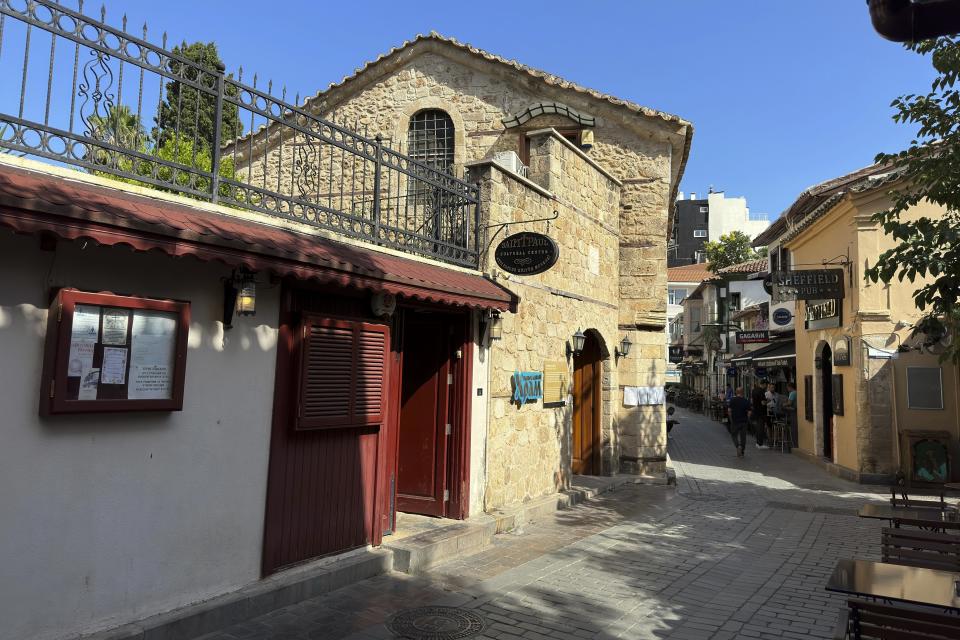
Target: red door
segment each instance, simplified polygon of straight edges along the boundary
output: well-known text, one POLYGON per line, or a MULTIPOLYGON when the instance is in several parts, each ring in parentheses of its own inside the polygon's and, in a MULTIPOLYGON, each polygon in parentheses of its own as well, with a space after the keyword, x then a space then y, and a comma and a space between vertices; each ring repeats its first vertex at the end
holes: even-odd
POLYGON ((380 542, 377 485, 382 456, 381 433, 388 415, 388 355, 390 351, 389 328, 381 323, 304 313, 297 323, 294 314, 284 313, 281 324, 268 483, 263 562, 264 574, 316 557, 380 542))
POLYGON ((399 421, 397 479, 397 510, 405 512, 437 516, 446 516, 448 440, 447 435, 451 385, 447 382, 450 368, 451 335, 449 323, 443 316, 409 312, 405 316, 403 334, 402 385, 399 421))

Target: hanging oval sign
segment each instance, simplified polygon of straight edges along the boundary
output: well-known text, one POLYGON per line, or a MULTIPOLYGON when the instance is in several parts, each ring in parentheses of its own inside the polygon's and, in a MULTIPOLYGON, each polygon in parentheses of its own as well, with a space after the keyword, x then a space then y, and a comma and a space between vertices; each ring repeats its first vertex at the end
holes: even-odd
POLYGON ((495 251, 495 259, 498 266, 505 271, 517 275, 533 275, 542 273, 549 269, 556 263, 559 256, 559 247, 553 239, 543 234, 532 232, 520 232, 509 236, 499 243, 495 251))

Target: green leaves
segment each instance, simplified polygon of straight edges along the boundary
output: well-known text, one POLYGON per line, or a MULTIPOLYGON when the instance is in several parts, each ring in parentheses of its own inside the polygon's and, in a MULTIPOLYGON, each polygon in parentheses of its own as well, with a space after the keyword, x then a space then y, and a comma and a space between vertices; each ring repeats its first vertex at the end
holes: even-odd
MULTIPOLYGON (((905 94, 891 102, 894 121, 917 126, 917 133, 909 148, 896 153, 879 153, 876 159, 878 163, 887 163, 904 174, 903 186, 891 193, 893 207, 872 217, 897 243, 895 247, 881 254, 876 264, 866 270, 865 278, 871 281, 889 283, 895 278, 915 283, 919 278, 928 280, 913 294, 915 304, 924 314, 917 326, 920 331, 946 331, 955 336, 960 328, 960 314, 957 309, 960 292, 960 144, 960 91, 953 89, 960 77, 960 39, 952 36, 910 44, 906 48, 922 55, 930 55, 932 64, 938 75, 932 83, 931 91, 925 95, 905 94), (941 217, 908 218, 902 214, 925 201, 943 207, 948 211, 941 217)), ((941 359, 960 363, 960 339, 950 343, 941 359)))
POLYGON ((717 241, 707 242, 704 247, 709 270, 714 273, 725 267, 758 258, 762 256, 751 248, 751 237, 740 231, 736 230, 720 236, 717 241))

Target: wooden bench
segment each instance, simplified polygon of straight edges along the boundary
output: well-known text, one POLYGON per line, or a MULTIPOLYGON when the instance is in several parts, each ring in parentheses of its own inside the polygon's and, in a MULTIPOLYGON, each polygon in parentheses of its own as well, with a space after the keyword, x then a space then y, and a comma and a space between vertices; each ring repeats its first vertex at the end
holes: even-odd
POLYGON ((890 604, 883 604, 860 599, 848 599, 847 609, 843 610, 833 635, 834 640, 851 640, 872 639, 895 640, 960 640, 960 616, 940 612, 935 609, 929 609, 890 604))
POLYGON ((944 510, 947 508, 943 489, 938 493, 928 493, 914 494, 914 497, 910 497, 907 492, 907 487, 897 486, 890 486, 891 494, 890 502, 892 507, 921 508, 933 508, 944 510))
POLYGON ((912 566, 956 572, 960 572, 960 536, 944 533, 937 533, 914 529, 882 528, 881 560, 885 563, 912 566))

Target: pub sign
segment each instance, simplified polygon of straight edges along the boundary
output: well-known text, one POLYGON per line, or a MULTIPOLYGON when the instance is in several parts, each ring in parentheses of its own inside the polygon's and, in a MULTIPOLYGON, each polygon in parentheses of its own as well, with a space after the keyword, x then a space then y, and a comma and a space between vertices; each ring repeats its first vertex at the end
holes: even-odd
POLYGON ((684 350, 682 345, 670 345, 669 348, 669 361, 674 364, 678 364, 682 362, 684 358, 684 350))
POLYGON ((543 234, 532 232, 520 232, 509 236, 499 243, 495 251, 495 260, 498 266, 505 271, 517 275, 533 275, 545 272, 555 264, 559 256, 559 247, 553 239, 543 234))
POLYGON ((850 366, 850 340, 846 337, 840 337, 834 344, 832 355, 832 362, 834 366, 850 366))
POLYGON ((843 269, 818 269, 814 270, 792 270, 776 271, 770 274, 772 293, 775 303, 782 301, 795 299, 802 300, 842 299, 844 295, 843 277, 844 273, 843 269))

